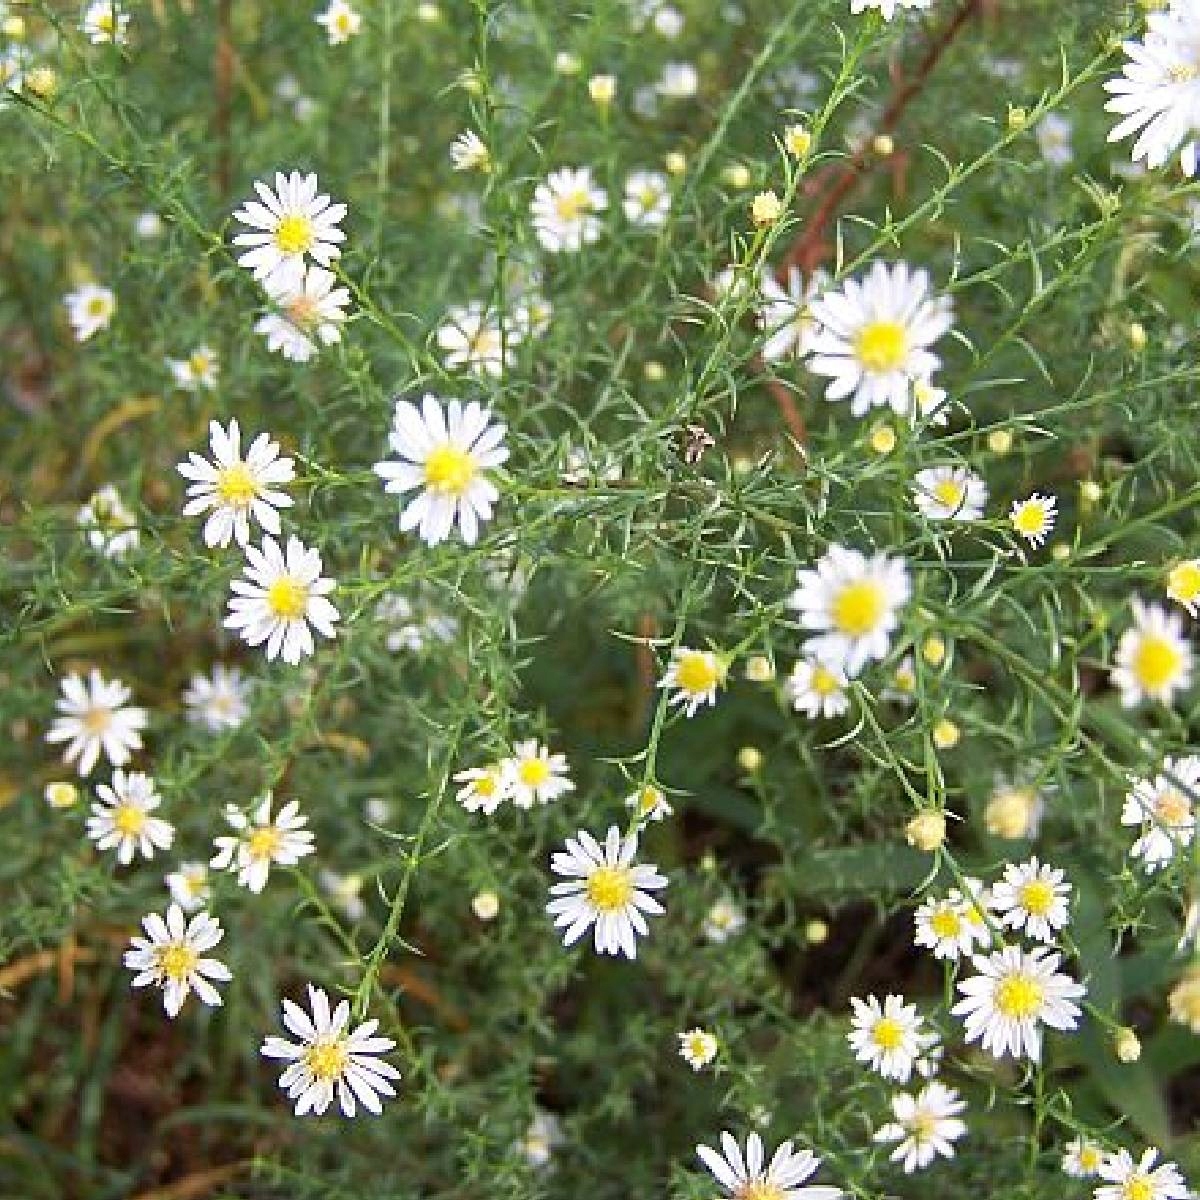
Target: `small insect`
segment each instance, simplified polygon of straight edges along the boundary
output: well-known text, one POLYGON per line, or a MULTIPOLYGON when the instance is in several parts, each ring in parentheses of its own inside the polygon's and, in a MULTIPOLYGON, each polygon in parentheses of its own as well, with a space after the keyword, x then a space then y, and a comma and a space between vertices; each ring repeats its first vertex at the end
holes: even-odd
POLYGON ((682 456, 685 462, 691 465, 698 463, 706 451, 715 445, 715 439, 701 426, 692 424, 685 426, 680 439, 682 456))

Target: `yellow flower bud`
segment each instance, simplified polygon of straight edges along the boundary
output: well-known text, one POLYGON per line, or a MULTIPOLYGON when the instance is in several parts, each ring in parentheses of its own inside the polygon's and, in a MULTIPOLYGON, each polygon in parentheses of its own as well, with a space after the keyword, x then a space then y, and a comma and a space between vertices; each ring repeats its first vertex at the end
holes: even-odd
POLYGON ((999 456, 1007 455, 1013 449, 1013 434, 1008 429, 998 429, 991 432, 988 437, 987 442, 990 451, 999 456))
POLYGON ((45 65, 40 65, 31 69, 25 76, 25 85, 27 89, 42 100, 48 100, 57 92, 59 84, 57 72, 52 68, 45 65))
POLYGON ((1011 840, 1025 839, 1033 836, 1040 818, 1042 805, 1039 796, 1033 788, 1025 786, 1007 786, 999 789, 992 795, 985 809, 984 818, 987 830, 993 836, 1011 840))
POLYGON ((666 369, 663 363, 656 360, 652 360, 645 363, 643 367, 643 375, 646 380, 652 382, 660 382, 666 377, 666 369))
POLYGON ((944 843, 946 832, 946 823, 944 815, 936 809, 923 809, 907 823, 905 830, 905 837, 908 844, 927 853, 933 853, 944 843))
POLYGON ((65 781, 56 781, 46 785, 44 792, 44 798, 51 807, 57 809, 65 809, 73 807, 78 801, 78 788, 73 783, 65 781))
POLYGON ((597 74, 588 80, 588 89, 590 97, 594 103, 602 107, 611 104, 615 97, 617 84, 615 77, 610 74, 597 74))
POLYGON ((1121 1027, 1116 1032, 1114 1038, 1114 1047, 1117 1058, 1123 1063, 1132 1063, 1138 1061, 1141 1055, 1142 1045, 1136 1033, 1131 1027, 1121 1027))
POLYGON ((735 189, 746 189, 750 184, 753 178, 749 169, 744 164, 736 163, 725 166, 721 173, 721 178, 726 185, 735 189))
POLYGON ((802 124, 794 124, 786 128, 784 132, 784 145, 788 153, 796 159, 801 159, 807 156, 812 147, 813 139, 811 132, 802 124))
POLYGON ((828 924, 823 919, 815 918, 807 922, 804 932, 806 942, 810 945, 821 945, 827 940, 829 932, 828 924))
POLYGON ((922 657, 929 666, 936 669, 944 663, 947 655, 947 646, 945 640, 937 634, 931 634, 924 641, 921 649, 922 657))
POLYGON ((952 749, 960 742, 961 732, 958 726, 948 718, 943 718, 934 725, 932 732, 932 739, 936 748, 940 750, 947 750, 952 749))
POLYGON ((687 160, 685 155, 677 151, 667 153, 664 159, 664 162, 667 172, 674 175, 681 175, 687 171, 687 160))
POLYGON ((1028 114, 1024 107, 1009 105, 1007 120, 1008 129, 1012 132, 1019 132, 1027 126, 1028 122, 1028 114))
POLYGON ((751 205, 751 216, 754 223, 759 226, 765 226, 773 224, 781 218, 785 210, 783 202, 773 190, 757 193, 751 205))
POLYGON ((752 774, 757 772, 763 766, 764 756, 760 750, 752 746, 746 746, 739 750, 737 756, 738 765, 746 772, 752 774))
POLYGON ((870 432, 870 446, 875 453, 881 456, 886 456, 894 450, 897 442, 896 432, 890 424, 879 424, 870 432))
POLYGON ((498 915, 500 904, 497 894, 489 889, 479 893, 472 899, 471 904, 472 909, 477 918, 482 921, 491 921, 498 915))
POLYGON ((1145 349, 1148 341, 1148 335, 1143 325, 1138 322, 1132 322, 1129 326, 1127 332, 1128 337, 1131 348, 1135 353, 1139 353, 1145 349))
POLYGON ((872 141, 872 148, 875 154, 882 158, 890 157, 895 151, 895 145, 894 140, 890 135, 884 134, 879 134, 874 137, 872 141))
POLYGON ((751 682, 764 683, 770 682, 774 677, 775 673, 772 663, 766 656, 756 655, 748 659, 745 670, 745 678, 751 682))

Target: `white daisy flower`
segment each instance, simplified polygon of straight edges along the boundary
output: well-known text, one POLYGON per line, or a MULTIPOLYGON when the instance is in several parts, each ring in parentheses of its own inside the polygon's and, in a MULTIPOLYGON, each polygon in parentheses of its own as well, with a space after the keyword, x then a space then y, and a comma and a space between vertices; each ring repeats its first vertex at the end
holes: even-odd
POLYGON ((293 800, 282 806, 275 817, 271 816, 272 794, 268 791, 261 799, 252 815, 248 816, 234 806, 228 804, 224 813, 225 820, 235 831, 234 835, 219 835, 214 839, 215 853, 209 864, 213 869, 236 871, 238 884, 256 894, 261 893, 267 884, 271 865, 293 866, 315 850, 313 835, 306 827, 307 819, 299 810, 299 804, 293 800))
POLYGON ((346 319, 345 307, 350 303, 350 293, 346 287, 335 287, 336 275, 318 266, 289 263, 278 268, 263 284, 274 308, 256 321, 253 331, 264 337, 269 351, 280 353, 290 361, 306 364, 322 347, 337 344, 341 339, 341 326, 346 319))
POLYGON ((1111 677, 1120 694, 1123 707, 1134 707, 1147 698, 1166 705, 1172 705, 1176 691, 1187 690, 1191 685, 1192 651, 1184 631, 1181 617, 1156 604, 1147 604, 1135 597, 1132 601, 1134 625, 1123 633, 1118 643, 1111 677))
POLYGON ((1034 493, 1026 499, 1014 501, 1009 514, 1011 524, 1015 532, 1034 547, 1040 547, 1053 530, 1057 514, 1057 501, 1053 495, 1045 496, 1038 493, 1034 493))
POLYGON ((946 389, 936 386, 929 377, 915 379, 912 384, 911 401, 908 412, 910 422, 914 425, 923 420, 928 426, 936 428, 945 426, 949 422, 950 406, 946 404, 948 393, 946 389))
POLYGON ((214 664, 210 677, 196 672, 181 696, 189 719, 214 733, 239 727, 249 714, 249 701, 254 681, 245 678, 240 668, 214 664))
POLYGON ((318 875, 321 888, 350 921, 360 921, 366 913, 366 906, 361 896, 364 881, 361 875, 355 873, 343 874, 323 867, 318 875))
POLYGON ((327 8, 314 16, 314 21, 325 28, 329 45, 334 46, 343 44, 359 32, 362 24, 362 15, 345 0, 330 0, 327 8))
POLYGON ((219 363, 216 353, 208 345, 197 346, 184 360, 167 359, 166 362, 177 386, 183 390, 191 392, 198 392, 202 390, 214 390, 217 386, 219 371, 219 363))
POLYGON ((1062 956, 1042 946, 1027 952, 1013 945, 990 954, 974 956, 971 963, 979 974, 956 984, 963 997, 950 1011, 964 1019, 966 1041, 977 1041, 998 1059, 1010 1054, 1015 1058, 1026 1057, 1035 1062, 1041 1057, 1042 1024, 1064 1031, 1076 1029, 1081 1011, 1075 1000, 1085 995, 1086 988, 1058 970, 1062 956))
POLYGON ((495 316, 481 304, 473 303, 464 307, 454 307, 449 310, 445 321, 436 331, 436 340, 447 370, 466 369, 480 376, 499 378, 515 362, 515 349, 522 337, 516 328, 503 328, 495 316))
POLYGON ((953 889, 946 897, 926 899, 917 909, 914 915, 915 933, 913 942, 916 946, 930 949, 936 959, 953 961, 964 955, 972 954, 977 945, 986 946, 990 944, 991 937, 985 921, 975 918, 975 905, 966 900, 959 889, 953 889))
POLYGON ((623 208, 626 219, 635 226, 654 228, 663 226, 669 217, 671 205, 670 181, 662 171, 638 170, 630 173, 626 178, 623 208))
POLYGON ((803 713, 811 719, 836 717, 845 713, 849 707, 848 687, 849 682, 840 667, 829 667, 814 659, 798 659, 784 685, 785 691, 795 711, 803 713))
POLYGON ((548 332, 553 318, 553 306, 538 290, 526 290, 513 304, 513 327, 523 338, 540 338, 548 332))
POLYGON ((1137 134, 1131 155, 1134 164, 1143 159, 1149 168, 1161 167, 1178 149, 1182 169, 1188 176, 1196 175, 1198 146, 1194 135, 1200 126, 1200 11, 1194 3, 1172 3, 1168 10, 1148 14, 1147 31, 1142 41, 1128 41, 1122 46, 1128 58, 1119 77, 1106 81, 1104 87, 1111 95, 1104 108, 1122 118, 1109 134, 1109 143, 1137 134))
POLYGON ((176 871, 168 873, 164 879, 173 902, 186 912, 192 912, 206 906, 211 896, 208 865, 202 862, 183 862, 176 871))
POLYGON ((496 762, 485 766, 466 769, 453 775, 454 782, 461 785, 456 794, 456 799, 469 812, 481 811, 485 816, 491 816, 511 793, 511 776, 504 762, 496 762))
POLYGON ((116 313, 117 303, 115 294, 107 287, 85 284, 62 298, 76 342, 84 342, 109 325, 116 313))
POLYGON ((658 687, 670 692, 668 704, 683 707, 686 717, 691 718, 702 705, 715 705, 719 688, 724 686, 729 666, 714 652, 698 650, 680 646, 674 649, 665 674, 658 682, 658 687))
POLYGON ((722 898, 713 903, 706 915, 702 927, 702 932, 707 941, 720 945, 740 932, 746 924, 746 918, 741 908, 728 898, 722 898))
POLYGON ((744 1156, 738 1141, 726 1130, 721 1135, 721 1153, 703 1144, 696 1146, 696 1152, 707 1169, 733 1200, 837 1200, 844 1195, 840 1188, 819 1185, 801 1186, 817 1172, 821 1161, 806 1149, 795 1151, 791 1141, 783 1141, 766 1164, 762 1140, 758 1132, 752 1132, 747 1139, 744 1156))
POLYGON ((334 638, 340 614, 326 597, 336 586, 335 581, 321 576, 322 564, 317 548, 306 548, 295 536, 288 539, 286 553, 272 537, 265 535, 261 549, 249 544, 245 547, 247 559, 244 578, 232 580, 228 614, 224 627, 236 630, 250 646, 264 644, 268 661, 281 656, 284 662, 295 665, 305 656, 315 653, 315 644, 310 625, 326 638, 334 638))
POLYGON ((852 14, 859 14, 870 9, 879 10, 886 21, 891 21, 897 12, 902 9, 928 10, 933 0, 850 0, 850 10, 852 14))
POLYGON ((884 1125, 874 1133, 873 1140, 878 1143, 897 1143, 890 1156, 892 1162, 901 1163, 906 1175, 927 1167, 939 1156, 949 1158, 954 1156, 954 1143, 967 1132, 967 1126, 958 1116, 965 1108, 965 1102, 960 1099, 957 1091, 938 1082, 932 1082, 916 1094, 898 1093, 891 1101, 894 1120, 884 1125))
POLYGON ((1155 778, 1136 780, 1126 797, 1121 815, 1121 825, 1137 827, 1142 831, 1130 851, 1133 856, 1141 860, 1145 871, 1152 873, 1166 866, 1182 851, 1191 845, 1195 834, 1195 797, 1200 794, 1200 756, 1190 756, 1180 759, 1166 758, 1162 772, 1155 778))
POLYGON ((1154 1166, 1160 1151, 1152 1147, 1146 1149, 1138 1162, 1124 1149, 1105 1155, 1097 1173, 1106 1183, 1095 1188, 1093 1195, 1096 1200, 1189 1200, 1194 1196, 1174 1162, 1164 1162, 1154 1166))
POLYGON ((531 205, 531 216, 535 232, 543 248, 552 253, 580 251, 584 246, 596 242, 604 229, 601 214, 608 206, 607 192, 595 185, 590 168, 563 168, 551 173, 535 190, 531 205))
POLYGON ((563 1142, 560 1120, 554 1114, 541 1109, 536 1109, 532 1120, 525 1134, 517 1141, 517 1148, 528 1164, 538 1170, 547 1168, 550 1164, 555 1148, 563 1142))
POLYGON ((982 478, 965 467, 953 466, 942 466, 919 471, 914 477, 914 498, 917 509, 930 520, 978 521, 983 515, 988 493, 986 484, 982 478))
POLYGON ((1073 124, 1070 119, 1060 114, 1052 112, 1043 117, 1034 130, 1039 149, 1044 160, 1051 165, 1061 167, 1069 164, 1073 158, 1072 136, 1073 132, 1073 124))
POLYGON ((882 1005, 875 995, 868 996, 865 1001, 857 997, 851 997, 852 1027, 847 1038, 858 1060, 865 1063, 884 1078, 904 1083, 911 1076, 916 1058, 922 1049, 925 1035, 924 1022, 914 1005, 905 1003, 902 995, 887 995, 882 1005))
POLYGON ((157 850, 170 848, 174 839, 174 829, 170 823, 151 814, 163 803, 152 778, 140 772, 126 772, 118 767, 113 773, 111 784, 100 784, 97 788, 98 800, 93 803, 86 825, 88 838, 101 850, 116 848, 118 863, 128 865, 138 851, 147 860, 152 858, 157 850))
POLYGON ((857 551, 834 544, 812 569, 797 571, 798 587, 787 603, 798 611, 800 625, 819 634, 806 643, 805 650, 830 668, 841 669, 850 678, 858 674, 869 659, 883 659, 888 653, 891 635, 897 624, 897 610, 910 600, 911 588, 905 560, 878 554, 869 559, 857 551))
POLYGON ((394 1040, 375 1035, 379 1022, 373 1019, 351 1028, 350 1003, 343 998, 331 1013, 328 993, 309 983, 308 992, 312 1018, 299 1006, 286 998, 282 1001, 282 1024, 300 1041, 296 1042, 268 1035, 259 1052, 265 1057, 284 1060, 289 1064, 279 1078, 279 1085, 296 1104, 295 1115, 323 1114, 336 1097, 344 1116, 354 1118, 359 1104, 374 1115, 382 1113, 382 1097, 394 1097, 396 1093, 391 1081, 400 1080, 400 1071, 379 1057, 395 1048, 394 1040))
POLYGON ((202 910, 185 922, 184 912, 178 904, 170 904, 165 919, 157 913, 148 914, 141 922, 147 937, 134 936, 124 956, 124 965, 137 973, 130 985, 135 988, 153 985, 162 988, 164 1008, 170 1018, 175 1018, 191 991, 207 1006, 221 1006, 221 997, 211 981, 227 982, 233 977, 228 968, 219 960, 202 956, 222 940, 224 933, 217 919, 202 910))
POLYGON ((457 171, 490 171, 491 163, 490 153, 487 146, 475 131, 468 129, 458 135, 451 144, 449 154, 452 168, 457 171))
POLYGON ((504 443, 506 425, 491 423, 492 412, 474 400, 464 405, 455 398, 444 403, 432 394, 425 394, 420 411, 409 399, 397 398, 389 442, 400 461, 386 460, 376 463, 373 470, 385 481, 385 492, 399 495, 419 488, 418 494, 403 505, 400 515, 400 531, 416 530, 428 546, 438 545, 457 524, 463 541, 470 545, 477 540, 480 521, 489 520, 500 493, 485 472, 503 464, 510 454, 504 443))
POLYGON ((516 807, 529 810, 535 803, 546 804, 574 790, 575 785, 568 776, 568 762, 565 755, 553 752, 535 739, 529 739, 515 744, 512 756, 503 765, 507 778, 508 796, 516 807))
POLYGON ((448 643, 457 636, 459 626, 456 619, 439 612, 419 613, 407 597, 394 593, 388 593, 381 598, 375 609, 376 617, 389 628, 384 643, 390 653, 404 652, 419 653, 435 642, 448 643))
POLYGON ((659 822, 673 814, 673 809, 662 790, 650 783, 639 788, 625 798, 624 805, 635 813, 637 820, 642 823, 659 822))
POLYGON ((659 79, 655 85, 655 90, 659 96, 667 99, 678 100, 689 99, 695 96, 699 89, 699 73, 692 63, 675 62, 666 64, 659 79))
POLYGON ((346 238, 338 224, 348 212, 345 204, 332 203, 328 195, 319 193, 316 173, 305 175, 294 169, 290 174, 276 173, 274 190, 260 180, 253 183, 260 201, 250 200, 232 214, 235 220, 251 227, 251 231, 238 234, 233 240, 234 245, 248 247, 238 258, 238 263, 253 272, 255 278, 264 280, 284 266, 296 272, 303 268, 306 254, 325 268, 341 255, 339 244, 346 238))
POLYGON ((1094 1140, 1081 1136, 1077 1136, 1067 1143, 1062 1160, 1061 1168, 1064 1173, 1073 1178, 1087 1178, 1097 1175, 1105 1154, 1101 1145, 1094 1140))
POLYGON ((106 483, 77 512, 77 523, 86 533, 89 544, 108 558, 118 560, 138 545, 140 537, 134 514, 126 507, 116 487, 106 483))
POLYGON ((276 508, 291 507, 294 501, 278 487, 293 481, 295 477, 293 459, 280 456, 280 446, 265 432, 255 436, 243 459, 241 452, 241 434, 238 422, 234 418, 226 430, 214 419, 209 426, 212 463, 192 451, 188 460, 177 465, 178 472, 190 482, 182 515, 188 517, 208 512, 203 533, 205 545, 226 547, 233 538, 243 547, 249 542, 251 516, 266 532, 279 535, 280 523, 276 508))
POLYGON ((92 0, 85 11, 82 19, 80 28, 93 44, 106 44, 125 45, 128 40, 128 26, 131 16, 114 0, 92 0))
POLYGON ((847 279, 839 290, 828 290, 810 303, 818 328, 812 339, 809 370, 831 380, 824 396, 832 402, 851 397, 851 412, 859 417, 875 406, 889 406, 900 415, 908 415, 913 380, 929 378, 942 362, 929 348, 953 326, 951 300, 931 294, 929 274, 900 262, 893 266, 877 261, 863 280, 847 279))
POLYGON ((1072 885, 1066 881, 1064 871, 1042 863, 1035 857, 1024 863, 1005 865, 1002 879, 991 888, 991 907, 1002 926, 1024 932, 1030 939, 1053 944, 1059 931, 1067 926, 1070 920, 1069 904, 1072 885))
POLYGON ((712 1062, 719 1052, 719 1041, 713 1034, 701 1028, 695 1028, 678 1034, 680 1056, 697 1072, 712 1062))
POLYGON ((73 672, 61 680, 61 696, 55 704, 61 715, 56 718, 45 737, 49 743, 68 742, 62 761, 69 764, 77 761, 77 771, 82 777, 90 774, 102 750, 111 766, 122 766, 129 760, 132 751, 142 748, 141 732, 146 727, 148 716, 146 709, 128 705, 132 692, 128 686, 118 680, 106 681, 98 670, 91 669, 86 683, 73 672))
POLYGON ((657 872, 656 865, 633 863, 637 848, 637 835, 622 838, 619 828, 611 826, 603 846, 582 829, 575 838, 566 838, 565 851, 552 855, 551 871, 567 879, 550 887, 551 900, 545 910, 554 917, 555 928, 565 928, 563 944, 570 947, 594 926, 594 944, 596 953, 636 958, 636 936, 646 936, 649 931, 644 914, 661 915, 666 909, 649 893, 667 886, 668 880, 657 872))
POLYGON ((1200 602, 1200 559, 1192 559, 1179 562, 1170 569, 1167 576, 1166 594, 1168 598, 1180 604, 1193 618, 1197 616, 1200 602))
POLYGON ((811 304, 829 285, 829 276, 818 269, 806 281, 797 267, 791 266, 788 271, 786 288, 780 286, 769 272, 764 274, 762 284, 762 304, 758 307, 757 318, 759 326, 767 335, 761 347, 762 358, 770 363, 791 357, 803 358, 813 350, 817 326, 811 304))

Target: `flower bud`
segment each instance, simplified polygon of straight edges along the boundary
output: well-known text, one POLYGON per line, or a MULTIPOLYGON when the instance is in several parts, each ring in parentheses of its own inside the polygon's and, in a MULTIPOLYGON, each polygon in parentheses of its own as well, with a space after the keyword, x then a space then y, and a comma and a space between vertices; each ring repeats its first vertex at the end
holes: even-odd
POLYGON ((946 823, 944 815, 936 809, 923 809, 909 821, 905 829, 905 838, 909 845, 927 853, 933 853, 944 843, 946 832, 946 823))

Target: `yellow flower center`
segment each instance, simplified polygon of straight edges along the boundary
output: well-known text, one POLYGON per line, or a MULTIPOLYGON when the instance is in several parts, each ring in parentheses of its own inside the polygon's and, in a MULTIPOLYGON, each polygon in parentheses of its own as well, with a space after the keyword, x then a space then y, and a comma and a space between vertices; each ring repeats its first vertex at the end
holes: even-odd
POLYGON ((602 866, 593 871, 586 882, 586 895, 593 907, 603 913, 610 913, 623 909, 628 905, 633 889, 629 868, 614 866, 602 866))
POLYGON ((871 1038, 877 1047, 885 1051, 894 1051, 900 1048, 904 1039, 904 1028, 898 1020, 892 1017, 882 1017, 876 1022, 871 1031, 871 1038))
POLYGON ((277 248, 285 254, 300 254, 309 251, 315 240, 312 222, 305 214, 289 214, 280 220, 275 230, 274 237, 277 248))
POLYGON ((656 810, 661 800, 661 794, 655 787, 647 786, 640 790, 638 796, 637 809, 640 815, 645 815, 656 810))
POLYGON ((958 913, 952 908, 947 906, 934 911, 930 918, 930 928, 940 940, 959 937, 961 926, 961 919, 958 913))
POLYGON ((144 828, 147 819, 144 810, 129 804, 121 804, 114 809, 112 816, 114 827, 124 836, 138 836, 144 828))
POLYGON ((196 352, 189 357, 188 364, 190 372, 195 376, 200 377, 207 373, 210 369, 212 360, 207 354, 196 352))
POLYGON ((346 35, 351 32, 352 23, 351 18, 349 13, 342 11, 335 16, 334 21, 337 31, 346 35))
POLYGON ((837 677, 830 671, 824 667, 818 665, 813 671, 811 681, 811 687, 820 697, 826 697, 837 693, 840 686, 837 677))
POLYGON ((1168 70, 1169 76, 1174 83, 1188 83, 1200 77, 1200 64, 1194 63, 1175 63, 1168 70))
POLYGON ((82 723, 86 732, 93 736, 100 736, 110 727, 113 717, 112 711, 108 707, 98 706, 88 710, 82 717, 82 723))
POLYGON ((995 989, 994 998, 995 1007, 1004 1017, 1014 1020, 1026 1020, 1036 1017, 1042 1009, 1045 997, 1043 989, 1039 981, 1019 972, 1008 976, 1001 980, 995 989))
POLYGON ((469 452, 449 444, 444 444, 433 449, 425 459, 424 468, 427 487, 438 494, 459 497, 463 495, 470 485, 476 473, 475 460, 469 452))
POLYGON ((531 757, 520 762, 518 769, 518 775, 522 783, 531 788, 536 788, 542 786, 550 779, 551 771, 549 764, 543 759, 539 757, 531 757))
POLYGON ((863 636, 873 631, 879 624, 886 612, 886 596, 882 585, 873 580, 866 579, 844 585, 832 602, 831 615, 836 629, 841 633, 856 637, 863 636))
POLYGON ((323 1082, 333 1082, 342 1076, 348 1062, 349 1054, 343 1041, 331 1039, 322 1039, 317 1041, 304 1052, 304 1061, 313 1077, 323 1082))
POLYGON ((1180 827, 1185 825, 1192 815, 1192 806, 1187 797, 1174 788, 1165 792, 1156 799, 1154 807, 1155 816, 1162 825, 1169 827, 1180 827))
POLYGON ((1168 594, 1173 598, 1185 603, 1190 603, 1200 597, 1200 562, 1190 561, 1177 564, 1168 574, 1168 594))
POLYGON ((500 333, 494 329, 486 328, 478 331, 469 341, 468 349, 472 356, 483 358, 493 357, 499 354, 501 346, 500 333))
POLYGON ((1095 1172, 1101 1164, 1102 1156, 1100 1149, 1093 1145, 1087 1145, 1080 1149, 1078 1156, 1079 1165, 1084 1171, 1095 1172))
POLYGON ((289 575, 283 575, 268 586, 266 597, 266 604, 273 616, 285 620, 299 620, 305 613, 308 600, 308 588, 289 575))
POLYGON ((318 318, 317 302, 308 295, 301 294, 289 302, 285 307, 284 312, 291 323, 302 331, 310 330, 317 322, 318 318))
POLYGON ((281 831, 275 825, 268 825, 257 828, 247 839, 247 845, 250 855, 254 858, 259 860, 273 858, 280 846, 282 839, 281 831))
POLYGON ((158 966, 163 975, 172 980, 179 982, 186 980, 194 971, 198 960, 198 954, 193 948, 178 942, 174 942, 158 949, 158 966))
POLYGON ((496 792, 498 787, 498 780, 495 773, 489 772, 474 781, 473 789, 476 794, 483 797, 488 798, 492 797, 496 792))
POLYGON ((1045 506, 1040 500, 1023 503, 1012 516, 1012 523, 1017 532, 1025 536, 1034 536, 1042 534, 1048 526, 1048 514, 1045 506))
POLYGON ((676 666, 675 677, 677 685, 682 691, 692 695, 702 695, 713 689, 719 681, 721 673, 714 657, 701 652, 687 652, 680 656, 676 666))
POLYGON ((225 504, 233 507, 244 508, 254 499, 257 493, 257 485, 246 464, 239 461, 219 471, 214 485, 218 496, 225 504))
POLYGON ((1123 1200, 1154 1200, 1157 1193, 1154 1183, 1147 1177, 1139 1173, 1132 1176, 1123 1184, 1122 1193, 1123 1200))
POLYGON ((691 1056, 695 1058, 704 1058, 708 1057, 709 1051, 709 1045, 706 1037, 701 1034, 694 1034, 689 1037, 687 1044, 688 1051, 691 1056))
POLYGON ((117 25, 115 13, 110 9, 101 13, 97 19, 97 28, 102 32, 111 36, 115 33, 117 25))
POLYGON ((556 195, 554 202, 554 208, 557 215, 562 221, 576 221, 591 210, 591 199, 589 194, 585 189, 578 188, 556 195))
POLYGON ((1132 663, 1133 672, 1138 682, 1145 691, 1154 692, 1169 686, 1178 675, 1183 664, 1183 656, 1175 644, 1161 635, 1142 633, 1132 663))
POLYGON ((960 507, 965 495, 965 486, 961 483, 951 479, 945 479, 938 482, 932 489, 933 496, 945 507, 953 510, 960 507))
POLYGON ((907 1131, 914 1140, 919 1143, 930 1140, 935 1134, 937 1126, 937 1119, 933 1114, 919 1109, 909 1120, 906 1125, 907 1131))
POLYGON ((781 1200, 785 1193, 779 1186, 767 1180, 757 1179, 743 1185, 734 1193, 736 1200, 781 1200))
POLYGON ((94 318, 100 318, 106 315, 108 308, 108 302, 106 298, 102 296, 94 296, 87 302, 86 309, 88 315, 94 318))
POLYGON ((902 667, 897 669, 894 675, 894 684, 897 689, 903 692, 908 693, 914 692, 916 688, 916 681, 915 674, 907 668, 902 667))
POLYGON ((858 360, 867 371, 874 373, 886 373, 900 369, 908 355, 908 342, 905 327, 897 322, 884 320, 868 323, 859 331, 854 340, 854 347, 858 360))
POLYGON ((1027 912, 1036 916, 1043 917, 1050 911, 1055 899, 1055 893, 1051 883, 1041 879, 1034 879, 1025 884, 1020 891, 1020 903, 1027 912))

